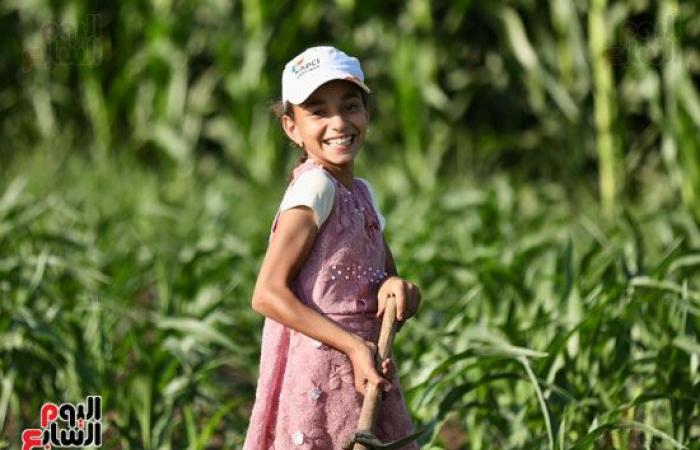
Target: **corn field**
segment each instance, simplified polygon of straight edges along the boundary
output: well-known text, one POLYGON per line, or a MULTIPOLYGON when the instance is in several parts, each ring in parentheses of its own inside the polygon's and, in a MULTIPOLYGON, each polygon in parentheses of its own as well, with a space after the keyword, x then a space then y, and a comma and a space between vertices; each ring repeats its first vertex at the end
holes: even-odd
POLYGON ((364 0, 115 2, 11 0, 0 3, 0 326, 0 448, 20 449, 22 430, 38 427, 42 403, 81 402, 89 395, 102 395, 104 449, 236 449, 242 446, 255 391, 263 319, 249 305, 274 215, 296 157, 267 107, 280 96, 281 71, 286 61, 310 44, 331 43, 361 59, 376 108, 355 172, 373 183, 388 224, 385 233, 401 274, 423 288, 422 310, 398 333, 394 348, 407 403, 417 427, 428 429, 420 448, 436 450, 543 449, 700 449, 700 48, 700 5, 676 0, 560 0, 368 2, 364 0))

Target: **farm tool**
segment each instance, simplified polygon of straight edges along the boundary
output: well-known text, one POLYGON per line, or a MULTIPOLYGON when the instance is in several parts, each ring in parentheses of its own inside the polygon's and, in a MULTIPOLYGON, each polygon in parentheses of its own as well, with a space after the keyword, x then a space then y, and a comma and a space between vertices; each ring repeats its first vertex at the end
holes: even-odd
MULTIPOLYGON (((378 384, 368 383, 366 388, 357 431, 347 439, 343 446, 344 450, 384 450, 399 449, 416 439, 427 430, 424 429, 394 441, 386 443, 381 442, 372 431, 376 421, 381 400, 381 388, 378 384)), ((381 371, 381 364, 390 354, 396 330, 396 302, 394 297, 389 297, 386 303, 378 344, 376 359, 377 368, 381 371)))

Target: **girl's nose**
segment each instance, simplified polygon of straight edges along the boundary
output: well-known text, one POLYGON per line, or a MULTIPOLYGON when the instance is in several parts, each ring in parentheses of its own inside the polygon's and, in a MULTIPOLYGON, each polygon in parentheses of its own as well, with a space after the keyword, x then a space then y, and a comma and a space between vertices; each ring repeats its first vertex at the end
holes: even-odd
POLYGON ((334 129, 341 130, 347 126, 348 122, 342 112, 338 111, 329 118, 329 126, 334 129))

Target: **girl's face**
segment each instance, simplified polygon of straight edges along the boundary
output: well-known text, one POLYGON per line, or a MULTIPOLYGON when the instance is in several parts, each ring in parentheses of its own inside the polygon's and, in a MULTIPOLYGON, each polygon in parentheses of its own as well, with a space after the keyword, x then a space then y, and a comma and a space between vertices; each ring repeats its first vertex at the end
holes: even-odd
POLYGON ((369 114, 363 103, 359 87, 350 82, 342 80, 334 80, 322 85, 302 104, 293 106, 294 117, 283 116, 283 126, 288 136, 298 145, 302 144, 309 157, 324 165, 343 167, 351 165, 365 138, 369 118, 369 114))

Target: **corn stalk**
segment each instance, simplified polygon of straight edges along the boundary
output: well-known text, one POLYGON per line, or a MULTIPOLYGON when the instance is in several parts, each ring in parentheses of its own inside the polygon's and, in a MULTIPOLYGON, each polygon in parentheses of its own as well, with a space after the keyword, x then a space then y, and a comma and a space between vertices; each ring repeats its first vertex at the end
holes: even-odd
POLYGON ((612 33, 606 23, 606 0, 591 0, 589 15, 589 48, 593 73, 594 116, 596 133, 596 145, 598 156, 599 196, 605 216, 610 217, 614 214, 619 186, 622 182, 620 178, 620 166, 618 152, 612 130, 615 113, 615 102, 609 53, 608 36, 612 33))

